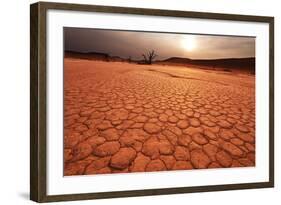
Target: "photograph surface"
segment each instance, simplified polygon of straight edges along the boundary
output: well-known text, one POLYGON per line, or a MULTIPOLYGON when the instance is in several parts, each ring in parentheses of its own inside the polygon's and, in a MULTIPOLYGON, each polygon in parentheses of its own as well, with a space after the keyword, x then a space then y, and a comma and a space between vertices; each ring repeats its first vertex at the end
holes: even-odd
POLYGON ((218 169, 233 167, 255 167, 255 37, 245 36, 229 36, 171 33, 109 30, 64 27, 64 171, 64 176, 165 171, 173 170, 218 169))

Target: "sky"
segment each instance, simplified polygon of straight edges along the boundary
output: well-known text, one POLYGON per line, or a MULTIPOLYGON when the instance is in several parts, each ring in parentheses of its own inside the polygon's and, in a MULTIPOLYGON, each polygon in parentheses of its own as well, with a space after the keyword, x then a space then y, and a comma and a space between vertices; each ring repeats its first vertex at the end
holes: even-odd
POLYGON ((142 59, 142 54, 155 49, 157 56, 156 60, 163 60, 172 57, 181 57, 195 59, 209 59, 232 58, 236 58, 255 57, 255 37, 223 36, 206 35, 190 34, 182 34, 166 33, 146 32, 105 30, 85 28, 74 28, 66 27, 64 30, 64 46, 66 51, 89 52, 97 52, 106 53, 112 56, 118 56, 124 58, 130 58, 136 60, 142 59))

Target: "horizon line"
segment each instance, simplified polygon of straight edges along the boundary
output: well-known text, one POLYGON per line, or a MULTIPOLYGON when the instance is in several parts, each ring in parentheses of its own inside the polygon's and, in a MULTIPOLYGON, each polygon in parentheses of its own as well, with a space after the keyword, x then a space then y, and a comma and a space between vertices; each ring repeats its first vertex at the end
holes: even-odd
MULTIPOLYGON (((153 62, 158 61, 163 61, 168 60, 172 58, 178 58, 192 60, 223 60, 240 59, 247 59, 256 58, 255 56, 243 57, 239 58, 235 57, 221 58, 193 58, 183 57, 175 56, 171 56, 167 58, 165 58, 162 60, 156 60, 153 62)), ((100 54, 107 55, 109 57, 116 57, 120 58, 124 60, 127 60, 130 56, 128 58, 124 58, 116 55, 111 55, 108 53, 92 51, 82 52, 83 51, 68 50, 64 50, 64 52, 73 52, 83 54, 100 54)), ((135 61, 143 61, 141 60, 132 60, 135 61)), ((141 54, 140 55, 141 57, 141 54)))

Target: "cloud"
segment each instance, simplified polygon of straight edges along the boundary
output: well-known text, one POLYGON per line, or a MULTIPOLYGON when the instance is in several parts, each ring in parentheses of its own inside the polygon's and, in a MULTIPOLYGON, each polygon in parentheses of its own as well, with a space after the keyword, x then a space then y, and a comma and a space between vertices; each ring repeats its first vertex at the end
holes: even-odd
POLYGON ((218 36, 208 35, 201 35, 179 34, 148 32, 123 31, 79 28, 68 28, 64 28, 65 46, 65 50, 70 50, 82 52, 100 52, 107 53, 114 56, 118 56, 126 58, 130 56, 134 59, 141 59, 142 52, 143 53, 153 49, 158 53, 158 59, 163 59, 175 56, 201 59, 212 58, 228 58, 251 57, 255 56, 255 38, 251 37, 218 36), (192 36, 196 40, 197 48, 189 52, 184 49, 181 45, 182 39, 188 36, 192 36))

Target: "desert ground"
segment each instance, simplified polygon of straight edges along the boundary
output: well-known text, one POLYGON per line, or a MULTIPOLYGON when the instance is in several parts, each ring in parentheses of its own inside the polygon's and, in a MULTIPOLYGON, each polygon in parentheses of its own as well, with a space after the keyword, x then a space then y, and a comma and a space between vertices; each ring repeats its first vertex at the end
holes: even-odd
POLYGON ((140 172, 172 170, 181 170, 211 168, 244 167, 255 166, 255 76, 236 73, 198 69, 190 67, 155 65, 139 65, 134 63, 118 62, 111 62, 65 58, 64 63, 64 176, 77 175, 140 172))

